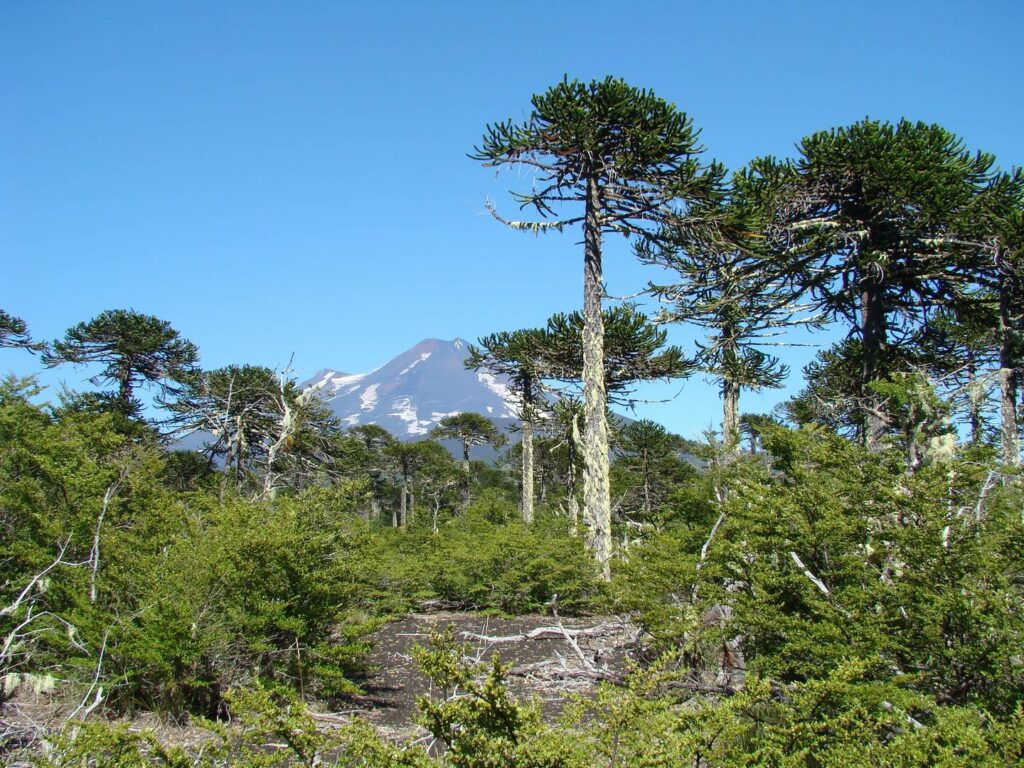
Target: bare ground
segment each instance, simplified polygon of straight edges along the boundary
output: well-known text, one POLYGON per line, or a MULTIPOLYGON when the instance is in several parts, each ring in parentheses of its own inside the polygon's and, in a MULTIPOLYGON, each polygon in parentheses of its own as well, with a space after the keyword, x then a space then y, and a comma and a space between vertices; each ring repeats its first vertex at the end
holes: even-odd
MULTIPOLYGON (((627 672, 638 633, 636 627, 615 617, 562 618, 536 615, 500 619, 479 613, 442 611, 410 615, 379 628, 371 637, 373 648, 368 660, 370 672, 361 685, 366 694, 352 697, 350 706, 339 712, 313 712, 321 727, 334 728, 358 716, 394 740, 404 740, 425 734, 415 723, 418 698, 430 695, 430 682, 418 669, 411 654, 414 645, 428 645, 431 634, 452 626, 457 638, 470 646, 469 658, 484 661, 496 652, 502 661, 512 665, 507 685, 515 697, 538 699, 547 718, 555 718, 572 694, 588 695, 600 681, 620 679, 627 672)), ((35 742, 39 735, 59 728, 81 708, 81 703, 55 695, 19 694, 0 708, 0 744, 8 750, 35 742)), ((162 741, 184 746, 202 743, 210 734, 189 724, 187 718, 180 724, 142 713, 126 723, 131 731, 153 729, 162 741)))
POLYGON ((430 683, 418 669, 412 656, 414 645, 427 646, 431 634, 452 626, 457 638, 471 646, 470 658, 487 660, 496 652, 503 662, 512 665, 508 683, 510 691, 518 697, 538 699, 546 716, 555 717, 571 694, 588 694, 601 680, 618 680, 628 669, 630 651, 636 640, 637 628, 615 617, 557 618, 549 616, 531 615, 507 619, 466 612, 436 612, 411 615, 383 627, 372 636, 373 648, 369 662, 373 671, 362 684, 367 695, 353 699, 365 719, 387 733, 398 736, 414 733, 418 698, 430 695, 430 683))

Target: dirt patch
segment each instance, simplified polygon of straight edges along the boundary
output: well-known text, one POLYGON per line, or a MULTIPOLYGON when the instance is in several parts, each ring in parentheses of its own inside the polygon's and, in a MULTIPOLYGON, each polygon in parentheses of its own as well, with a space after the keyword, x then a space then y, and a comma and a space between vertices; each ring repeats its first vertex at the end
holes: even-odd
MULTIPOLYGON (((588 695, 602 680, 618 680, 627 672, 638 629, 614 617, 563 618, 535 615, 504 619, 471 612, 435 612, 411 615, 382 627, 371 636, 372 650, 368 660, 370 674, 360 683, 366 695, 351 698, 351 707, 333 707, 343 711, 325 712, 317 706, 311 714, 322 729, 338 728, 358 716, 394 740, 414 739, 426 733, 414 723, 419 697, 430 695, 430 683, 413 661, 412 650, 415 645, 427 645, 431 634, 452 626, 458 639, 468 644, 470 658, 486 662, 496 652, 503 662, 513 665, 507 685, 515 697, 538 699, 545 717, 554 719, 572 694, 588 695)), ((57 696, 20 694, 0 707, 0 745, 8 750, 33 745, 42 733, 58 730, 81 703, 57 696)), ((169 722, 151 714, 139 714, 123 721, 132 732, 153 729, 161 742, 192 747, 210 738, 210 733, 189 724, 187 716, 180 722, 169 722)))
POLYGON ((601 681, 619 679, 628 669, 630 651, 636 640, 636 628, 614 617, 568 618, 557 620, 549 616, 524 616, 508 619, 463 612, 439 612, 411 615, 383 627, 370 637, 373 647, 369 660, 372 672, 362 684, 367 695, 354 699, 366 720, 392 735, 408 735, 415 731, 414 719, 418 697, 430 695, 430 683, 418 669, 412 657, 414 645, 427 645, 431 634, 452 626, 457 638, 471 645, 470 658, 486 660, 494 653, 513 667, 508 682, 511 692, 518 697, 538 699, 546 716, 555 717, 571 694, 586 694, 601 681))

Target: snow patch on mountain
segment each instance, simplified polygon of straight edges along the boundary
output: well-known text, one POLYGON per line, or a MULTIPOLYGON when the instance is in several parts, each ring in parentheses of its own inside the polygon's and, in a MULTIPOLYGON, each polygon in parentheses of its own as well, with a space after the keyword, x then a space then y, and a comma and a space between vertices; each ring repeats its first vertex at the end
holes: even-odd
POLYGON ((333 371, 324 371, 321 379, 307 388, 321 390, 329 387, 333 395, 342 387, 347 385, 356 384, 364 378, 367 374, 345 374, 333 371))
POLYGON ((482 371, 478 371, 476 375, 478 380, 494 393, 506 400, 511 397, 511 392, 507 385, 498 381, 494 375, 488 372, 482 371))
POLYGON ((400 397, 394 399, 392 403, 392 410, 388 415, 395 416, 406 423, 406 433, 412 435, 424 435, 430 430, 426 427, 432 423, 430 420, 420 420, 416 409, 412 404, 410 397, 400 397))
POLYGON ((478 380, 502 400, 505 406, 503 412, 499 415, 503 418, 517 418, 517 412, 519 403, 519 399, 516 394, 512 392, 508 385, 498 379, 491 373, 484 371, 478 371, 476 375, 478 380))
POLYGON ((404 369, 400 371, 398 375, 404 375, 421 363, 430 358, 432 352, 425 352, 418 356, 420 357, 404 369))
POLYGON ((434 423, 439 422, 446 417, 450 417, 458 415, 463 412, 457 410, 450 412, 443 412, 435 411, 431 412, 431 422, 434 423))
POLYGON ((361 409, 365 411, 372 411, 376 405, 377 401, 377 391, 380 385, 378 382, 367 386, 366 388, 360 396, 361 409))

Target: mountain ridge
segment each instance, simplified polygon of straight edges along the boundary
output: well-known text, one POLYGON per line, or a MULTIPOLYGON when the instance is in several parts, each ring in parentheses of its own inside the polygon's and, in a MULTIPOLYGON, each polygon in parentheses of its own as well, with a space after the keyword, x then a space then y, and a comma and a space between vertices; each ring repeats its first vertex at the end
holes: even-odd
POLYGON ((458 337, 449 341, 435 338, 424 339, 380 366, 366 373, 351 373, 325 367, 300 385, 306 391, 314 391, 347 428, 371 423, 381 426, 402 440, 415 440, 426 436, 444 417, 464 412, 480 413, 502 427, 518 423, 518 402, 506 377, 479 371, 466 370, 464 363, 469 358, 469 342, 458 337))

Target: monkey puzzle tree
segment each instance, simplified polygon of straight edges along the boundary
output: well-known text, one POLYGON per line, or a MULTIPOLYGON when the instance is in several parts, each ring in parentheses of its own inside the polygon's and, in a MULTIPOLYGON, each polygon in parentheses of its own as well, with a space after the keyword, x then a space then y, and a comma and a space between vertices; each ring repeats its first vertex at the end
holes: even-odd
POLYGON ((400 485, 399 490, 400 495, 399 508, 392 511, 392 527, 405 527, 411 521, 413 514, 414 499, 412 491, 414 481, 423 473, 431 471, 432 467, 443 465, 446 459, 450 461, 450 454, 438 443, 432 440, 422 440, 417 442, 405 443, 396 440, 385 447, 385 451, 389 454, 394 464, 400 485))
MULTIPOLYGON (((818 424, 852 439, 860 433, 863 422, 863 406, 861 398, 861 361, 863 356, 859 339, 848 338, 830 347, 818 351, 813 359, 803 369, 805 386, 793 397, 779 406, 780 415, 795 425, 818 424)), ((888 371, 905 369, 904 361, 886 360, 888 371)))
POLYGON ((1004 464, 1020 466, 1019 400, 1024 379, 1024 172, 1016 168, 1013 172, 1000 174, 964 213, 958 225, 961 239, 959 244, 967 246, 981 263, 978 278, 985 295, 995 298, 990 307, 996 315, 993 331, 997 341, 999 365, 1001 439, 1004 464))
POLYGON ((106 310, 90 321, 80 323, 66 331, 64 338, 56 340, 43 356, 44 364, 50 367, 65 363, 81 364, 100 363, 106 367, 90 381, 95 384, 117 384, 116 403, 119 410, 126 414, 136 414, 140 407, 134 396, 135 389, 141 384, 156 384, 164 397, 197 375, 198 350, 194 344, 180 337, 167 321, 131 310, 106 310))
POLYGON ((972 444, 979 444, 983 438, 988 419, 987 407, 991 387, 988 374, 998 361, 999 344, 997 339, 998 313, 992 301, 981 298, 953 306, 943 308, 930 318, 922 332, 918 343, 920 364, 934 380, 958 411, 965 413, 972 444))
POLYGON ((500 332, 479 339, 479 347, 471 345, 465 365, 467 369, 479 370, 484 369, 492 373, 507 376, 512 390, 519 400, 519 418, 521 422, 522 477, 521 486, 521 513, 524 523, 532 523, 534 515, 534 458, 533 445, 534 429, 537 418, 537 398, 542 377, 540 353, 543 331, 535 329, 500 332))
POLYGON ((367 424, 354 426, 345 435, 357 441, 361 447, 356 469, 359 474, 369 478, 371 491, 370 500, 372 516, 376 519, 380 512, 380 502, 383 497, 389 471, 392 467, 392 447, 399 441, 385 429, 375 424, 367 424))
MULTIPOLYGON (((632 406, 630 395, 635 384, 641 381, 665 380, 690 375, 695 361, 686 358, 678 346, 666 346, 667 332, 652 323, 648 317, 631 305, 622 305, 602 311, 602 324, 605 330, 605 346, 603 360, 603 389, 605 393, 604 409, 611 403, 632 406)), ((585 388, 585 320, 579 312, 556 314, 550 317, 539 341, 540 370, 543 378, 566 385, 572 389, 585 388)))
POLYGON ((975 280, 980 264, 952 243, 956 219, 993 180, 991 154, 969 152, 958 137, 938 125, 902 120, 896 125, 866 119, 850 126, 816 133, 801 142, 781 211, 786 250, 779 267, 796 278, 818 305, 834 317, 847 321, 861 346, 859 384, 861 408, 860 434, 866 446, 877 450, 888 426, 883 395, 869 385, 887 375, 886 362, 890 346, 901 346, 910 340, 930 310, 948 300, 956 289, 975 280))
POLYGON ((564 488, 571 533, 576 536, 579 519, 578 479, 582 471, 582 459, 580 448, 582 441, 580 425, 583 415, 583 406, 579 399, 570 393, 563 393, 552 406, 550 416, 541 424, 541 470, 546 476, 542 477, 542 499, 545 491, 545 483, 551 481, 564 488))
POLYGON ((610 552, 610 500, 607 431, 604 384, 604 332, 601 313, 603 291, 602 240, 606 232, 647 238, 656 230, 661 217, 693 200, 716 194, 721 172, 716 165, 704 166, 697 157, 703 151, 690 118, 649 90, 637 89, 618 79, 610 77, 587 84, 566 79, 531 100, 532 112, 521 125, 510 120, 488 125, 482 143, 470 157, 488 166, 522 165, 535 171, 532 191, 512 194, 522 207, 533 206, 541 220, 526 222, 498 219, 514 228, 536 233, 581 225, 584 249, 583 302, 584 338, 584 450, 585 454, 584 505, 595 553, 606 574, 610 552), (583 204, 583 212, 562 214, 566 207, 583 204))
POLYGON ((757 347, 795 325, 818 325, 819 319, 805 312, 798 299, 799 289, 787 275, 764 268, 771 257, 765 232, 770 225, 773 207, 765 201, 786 175, 786 168, 772 159, 761 159, 733 175, 726 197, 699 203, 697 217, 668 223, 659 242, 639 245, 637 255, 643 262, 667 268, 678 275, 679 282, 666 285, 649 284, 649 292, 667 305, 658 316, 662 322, 693 323, 708 330, 707 344, 698 344, 697 367, 719 379, 723 406, 723 441, 728 451, 740 450, 739 398, 742 390, 781 386, 789 368, 757 347))
POLYGON ((29 333, 26 323, 21 318, 13 316, 0 308, 0 348, 20 348, 35 352, 45 349, 45 344, 38 342, 33 342, 29 333))
POLYGON ((488 444, 498 449, 508 441, 487 418, 477 413, 464 412, 442 418, 436 427, 431 431, 431 437, 438 440, 457 440, 462 446, 462 462, 464 477, 463 494, 465 505, 469 504, 470 447, 488 444))
POLYGON ((274 372, 267 367, 250 365, 230 365, 219 369, 203 372, 189 383, 176 399, 166 401, 165 405, 171 412, 176 435, 185 435, 200 431, 209 433, 212 438, 206 449, 211 458, 223 456, 224 470, 221 480, 221 496, 223 500, 229 477, 233 477, 236 489, 240 489, 250 471, 264 452, 264 447, 276 430, 280 414, 277 401, 278 380, 274 372))
POLYGON ((613 468, 613 477, 618 472, 624 500, 627 504, 626 521, 645 526, 654 522, 655 515, 665 503, 671 490, 696 473, 693 467, 681 458, 679 454, 684 445, 681 438, 669 432, 662 426, 648 419, 628 422, 619 430, 616 451, 618 458, 613 468), (640 520, 630 520, 629 510, 638 514, 640 520))

